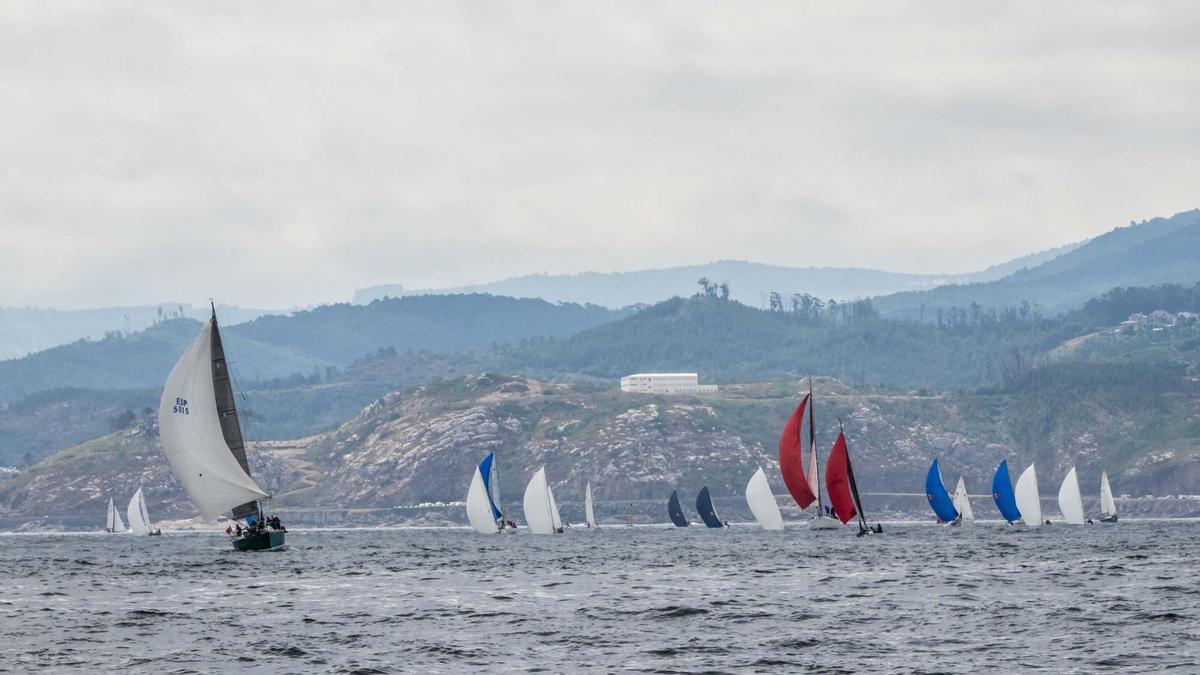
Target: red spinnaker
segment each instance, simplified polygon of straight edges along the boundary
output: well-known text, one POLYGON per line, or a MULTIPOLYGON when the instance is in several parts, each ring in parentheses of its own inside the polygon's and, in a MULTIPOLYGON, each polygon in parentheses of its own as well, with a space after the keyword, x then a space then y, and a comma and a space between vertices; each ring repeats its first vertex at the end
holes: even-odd
POLYGON ((801 437, 801 429, 807 407, 811 394, 806 394, 788 421, 780 438, 779 451, 779 462, 782 477, 792 497, 801 508, 805 508, 817 498, 811 489, 804 473, 801 437))
POLYGON ((845 524, 855 517, 857 513, 855 506, 850 483, 848 449, 843 432, 839 432, 827 463, 826 474, 826 485, 829 499, 838 518, 845 524))

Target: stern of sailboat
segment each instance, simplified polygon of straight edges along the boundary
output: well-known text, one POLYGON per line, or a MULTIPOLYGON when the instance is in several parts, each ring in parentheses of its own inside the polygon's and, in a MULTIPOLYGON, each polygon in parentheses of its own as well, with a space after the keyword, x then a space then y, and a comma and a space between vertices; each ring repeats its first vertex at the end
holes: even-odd
POLYGON ((233 540, 233 548, 238 551, 267 551, 279 549, 285 547, 285 532, 274 530, 264 531, 233 540))

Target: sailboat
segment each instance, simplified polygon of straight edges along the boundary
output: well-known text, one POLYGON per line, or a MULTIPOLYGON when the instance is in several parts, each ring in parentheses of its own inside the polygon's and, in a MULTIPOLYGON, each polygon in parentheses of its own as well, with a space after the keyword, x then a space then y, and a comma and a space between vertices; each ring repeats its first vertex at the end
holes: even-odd
POLYGON ((839 433, 830 454, 826 469, 826 485, 833 511, 844 526, 857 514, 859 518, 859 536, 871 533, 882 533, 882 527, 878 524, 872 529, 867 523, 853 471, 843 430, 839 427, 839 433))
POLYGON ((747 503, 756 520, 764 530, 782 530, 784 526, 781 514, 774 496, 771 490, 764 470, 760 466, 747 483, 745 492, 747 503))
POLYGON ((585 516, 586 526, 589 528, 598 528, 594 513, 594 505, 590 481, 586 484, 585 495, 585 516))
POLYGON ((960 522, 970 522, 974 520, 973 514, 965 484, 964 478, 960 476, 953 498, 954 504, 960 515, 960 522))
POLYGON ((1101 517, 1100 522, 1105 523, 1114 523, 1118 522, 1116 507, 1106 471, 1103 471, 1101 479, 1100 499, 1101 505, 1101 517))
POLYGON ((1002 460, 994 475, 992 485, 992 492, 994 500, 1003 518, 1010 524, 1021 521, 1022 515, 1017 503, 1013 487, 1009 475, 1007 460, 1002 460))
POLYGON ((668 501, 668 514, 673 524, 677 527, 689 527, 690 523, 684 513, 676 490, 673 490, 668 501))
POLYGON ((715 509, 708 486, 704 486, 698 495, 696 504, 696 508, 702 520, 708 528, 722 528, 727 525, 720 519, 715 510, 715 509))
POLYGON ((940 473, 939 462, 935 459, 928 470, 925 487, 927 499, 937 518, 939 523, 947 524, 956 526, 961 524, 961 515, 955 506, 953 500, 945 487, 940 473))
POLYGON ((818 479, 818 465, 816 456, 813 396, 810 383, 810 390, 801 401, 788 420, 780 437, 779 448, 780 471, 789 492, 798 506, 803 509, 816 501, 818 513, 808 524, 809 529, 836 529, 842 526, 837 520, 826 515, 818 479), (808 417, 810 453, 808 476, 805 475, 802 436, 802 429, 806 412, 808 417))
POLYGON ((1035 527, 1042 525, 1042 515, 1040 503, 1040 497, 1034 464, 1031 464, 1019 477, 1014 488, 1016 503, 1025 525, 1035 527))
POLYGON ((121 533, 126 530, 126 526, 114 504, 114 500, 110 497, 107 507, 107 512, 105 532, 110 533, 121 533))
POLYGON ((142 489, 140 486, 131 499, 127 507, 127 515, 132 533, 139 536, 160 535, 161 531, 157 529, 152 529, 142 489))
POLYGON ((531 532, 538 534, 562 534, 564 529, 552 491, 548 484, 544 466, 534 474, 529 482, 524 493, 523 506, 526 521, 531 532))
POLYGON ((469 522, 476 531, 483 534, 500 533, 515 533, 517 527, 504 514, 500 508, 499 485, 496 470, 494 453, 489 453, 475 469, 466 500, 466 509, 469 522))
POLYGON ((251 477, 231 382, 214 308, 211 317, 171 371, 160 399, 159 422, 161 444, 170 466, 203 518, 211 520, 230 510, 237 523, 233 547, 239 551, 275 550, 285 546, 285 530, 275 517, 268 522, 263 516, 262 501, 270 497, 251 477))
POLYGON ((1069 471, 1061 484, 1058 496, 1058 502, 1066 524, 1081 525, 1085 524, 1081 493, 1077 477, 1076 469, 1074 465, 1069 471))

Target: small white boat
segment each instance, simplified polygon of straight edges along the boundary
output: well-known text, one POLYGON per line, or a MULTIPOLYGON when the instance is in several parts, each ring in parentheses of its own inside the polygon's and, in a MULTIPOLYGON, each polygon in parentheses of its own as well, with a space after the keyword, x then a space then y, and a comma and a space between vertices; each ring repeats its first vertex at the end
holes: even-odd
POLYGON ((134 535, 141 536, 157 535, 161 533, 159 530, 151 528, 151 523, 148 514, 143 492, 140 486, 131 499, 127 507, 127 516, 129 520, 130 529, 134 535))
POLYGON ((1085 521, 1080 488, 1077 477, 1076 469, 1074 465, 1069 471, 1063 481, 1058 494, 1058 502, 1066 524, 1083 525, 1085 521))
POLYGON ((770 488, 767 478, 763 469, 759 467, 748 482, 745 495, 749 507, 756 520, 764 530, 782 530, 784 526, 783 519, 776 500, 770 488))
POLYGON ((1116 507, 1106 471, 1102 472, 1100 493, 1101 509, 1101 517, 1100 522, 1105 523, 1117 523, 1118 519, 1116 507))
POLYGON ((110 497, 107 507, 107 512, 105 532, 110 533, 121 533, 126 531, 126 526, 114 504, 114 500, 110 497))
POLYGON ((960 522, 968 522, 973 521, 973 513, 965 485, 964 477, 960 476, 953 498, 955 507, 958 511, 960 515, 960 522))
POLYGON ((524 494, 523 503, 525 518, 531 532, 538 534, 563 534, 563 526, 552 491, 548 484, 544 466, 534 474, 529 482, 524 494))
POLYGON ((1019 477, 1015 486, 1015 497, 1017 506, 1024 524, 1031 527, 1037 527, 1043 524, 1040 502, 1040 497, 1035 470, 1035 465, 1031 464, 1019 477))
POLYGON ((590 481, 586 484, 585 495, 585 512, 586 528, 598 528, 594 513, 594 505, 590 481))

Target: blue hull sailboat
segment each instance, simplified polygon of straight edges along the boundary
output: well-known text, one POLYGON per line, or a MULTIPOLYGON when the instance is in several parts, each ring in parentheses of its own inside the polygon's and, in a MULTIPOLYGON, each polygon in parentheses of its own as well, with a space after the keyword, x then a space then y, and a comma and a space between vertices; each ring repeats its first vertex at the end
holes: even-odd
POLYGON ((1022 517, 1016 502, 1015 493, 1010 480, 1007 461, 1003 460, 998 467, 993 479, 992 490, 994 500, 1003 518, 1010 524, 1021 521, 1022 517))
POLYGON ((945 487, 940 472, 939 463, 936 458, 932 463, 927 474, 925 489, 926 495, 930 505, 937 517, 939 523, 957 525, 961 524, 961 517, 948 491, 945 487))

